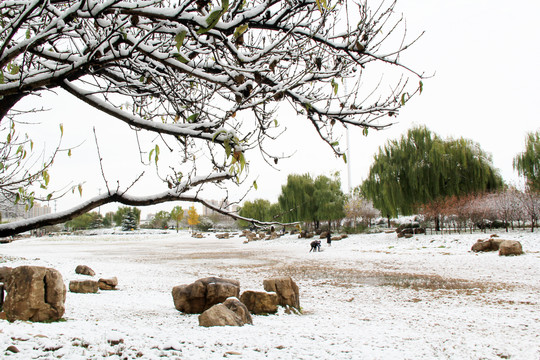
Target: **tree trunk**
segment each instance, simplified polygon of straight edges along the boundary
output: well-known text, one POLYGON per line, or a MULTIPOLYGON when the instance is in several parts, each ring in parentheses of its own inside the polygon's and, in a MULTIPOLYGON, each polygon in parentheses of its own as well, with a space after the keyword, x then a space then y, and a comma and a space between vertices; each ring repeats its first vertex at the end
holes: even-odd
POLYGON ((435 218, 435 231, 437 232, 441 231, 440 224, 440 217, 437 215, 435 218))

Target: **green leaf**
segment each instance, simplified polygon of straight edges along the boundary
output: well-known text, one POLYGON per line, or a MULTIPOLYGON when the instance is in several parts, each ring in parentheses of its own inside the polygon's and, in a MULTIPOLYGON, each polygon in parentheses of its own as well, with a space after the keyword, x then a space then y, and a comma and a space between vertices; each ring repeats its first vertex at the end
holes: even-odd
POLYGON ((51 193, 47 195, 47 201, 48 201, 52 198, 53 194, 51 193))
POLYGON ((79 184, 78 186, 78 190, 81 197, 82 195, 83 189, 81 184, 79 184))
POLYGON ((368 136, 368 128, 366 127, 364 127, 362 133, 363 131, 363 135, 365 136, 368 136))
POLYGON ((208 27, 206 28, 202 28, 197 31, 198 34, 203 34, 209 31, 214 27, 216 26, 219 21, 221 17, 227 10, 229 5, 229 1, 227 0, 223 0, 222 3, 222 8, 218 10, 212 11, 208 17, 207 16, 206 22, 208 27))
POLYGON ((63 130, 64 132, 63 125, 61 122, 59 125, 61 133, 61 136, 63 136, 63 130))
POLYGON ((236 40, 238 38, 247 31, 249 27, 249 24, 243 24, 245 25, 241 25, 236 28, 233 36, 236 40))
POLYGON ((185 37, 187 33, 185 30, 183 30, 175 36, 176 46, 177 50, 181 50, 180 49, 183 44, 185 37))
POLYGON ((419 81, 419 94, 422 94, 423 88, 423 82, 421 81, 419 81))
POLYGON ((31 38, 31 34, 30 29, 29 27, 26 32, 26 39, 30 39, 31 38))
POLYGON ((149 154, 149 163, 151 161, 152 157, 153 154, 155 150, 153 149, 152 149, 149 154))
POLYGON ((329 9, 328 8, 326 1, 327 0, 316 0, 317 5, 321 13, 323 13, 323 8, 325 9, 329 9))
POLYGON ((195 113, 191 115, 185 120, 189 123, 195 122, 199 115, 199 113, 195 113))
POLYGON ((18 74, 20 69, 18 65, 14 64, 10 64, 9 69, 10 67, 10 73, 11 75, 15 75, 18 74))
POLYGON ((332 79, 331 84, 333 88, 334 92, 334 95, 337 95, 338 91, 338 87, 339 87, 337 82, 334 81, 334 79, 332 79))
POLYGON ((229 139, 227 139, 224 141, 224 145, 226 153, 226 157, 229 158, 231 154, 232 149, 231 148, 229 139))
POLYGON ((185 58, 181 55, 177 53, 175 54, 174 55, 178 61, 179 61, 185 64, 185 63, 189 62, 189 60, 185 58))
POLYGON ((157 166, 157 164, 159 159, 159 155, 160 151, 159 147, 156 143, 155 150, 155 162, 157 166))
POLYGON ((71 157, 72 153, 72 151, 70 148, 68 151, 68 157, 71 157))
POLYGON ((334 147, 339 145, 339 142, 337 141, 333 142, 332 141, 331 146, 334 147))
POLYGON ((254 190, 258 190, 258 186, 256 181, 253 181, 253 187, 256 189, 254 190))
POLYGON ((408 93, 403 93, 401 99, 401 105, 405 105, 406 101, 407 101, 406 96, 408 96, 408 93))
POLYGON ((50 178, 48 173, 47 171, 43 171, 42 176, 45 183, 45 186, 48 186, 50 178))
POLYGON ((347 159, 346 154, 343 154, 342 156, 345 163, 347 163, 347 159))
POLYGON ((0 84, 3 84, 4 82, 4 75, 2 71, 0 71, 0 84))
POLYGON ((225 133, 226 133, 226 130, 222 130, 217 132, 213 135, 212 140, 213 143, 215 140, 220 134, 225 133))

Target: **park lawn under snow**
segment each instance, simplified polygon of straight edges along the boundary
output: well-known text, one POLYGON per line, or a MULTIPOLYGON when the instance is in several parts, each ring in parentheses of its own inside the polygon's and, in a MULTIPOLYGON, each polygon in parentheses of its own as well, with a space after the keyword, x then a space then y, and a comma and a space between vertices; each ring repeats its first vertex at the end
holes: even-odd
POLYGON ((111 234, 33 238, 0 245, 0 266, 39 265, 55 268, 61 272, 67 285, 70 280, 82 278, 74 272, 76 265, 84 264, 93 268, 99 277, 118 276, 118 290, 87 294, 67 293, 66 310, 63 321, 53 323, 9 322, 0 319, 0 357, 7 359, 130 359, 134 358, 151 359, 219 359, 225 357, 236 359, 497 359, 540 359, 540 235, 523 232, 500 233, 501 238, 520 240, 526 253, 522 256, 500 257, 495 253, 471 253, 470 248, 478 238, 488 238, 486 234, 419 235, 409 239, 397 239, 396 234, 354 235, 328 246, 323 242, 323 252, 309 253, 309 240, 288 236, 275 240, 244 243, 245 238, 217 239, 212 234, 203 239, 193 239, 187 232, 111 234), (171 293, 173 286, 190 283, 202 277, 217 276, 240 280, 242 291, 248 289, 262 290, 263 279, 276 275, 291 275, 300 288, 301 315, 286 314, 282 311, 275 315, 253 317, 253 326, 199 328, 197 315, 184 315, 174 308, 171 293), (5 352, 12 344, 20 353, 5 352))

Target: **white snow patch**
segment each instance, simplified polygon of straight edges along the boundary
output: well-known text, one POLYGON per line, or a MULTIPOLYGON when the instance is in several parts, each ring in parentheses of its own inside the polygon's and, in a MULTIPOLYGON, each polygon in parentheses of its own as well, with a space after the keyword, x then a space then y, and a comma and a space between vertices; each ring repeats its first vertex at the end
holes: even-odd
POLYGON ((461 359, 540 358, 540 239, 536 233, 524 232, 499 233, 502 238, 521 241, 525 255, 514 257, 500 257, 495 253, 471 253, 470 248, 478 238, 488 238, 489 234, 418 235, 410 239, 397 239, 396 234, 354 235, 324 247, 325 252, 309 253, 309 240, 288 236, 275 240, 244 243, 244 238, 217 239, 211 236, 194 240, 189 233, 134 232, 128 235, 100 233, 92 236, 64 236, 26 239, 0 245, 0 266, 41 265, 55 268, 61 272, 67 285, 70 280, 81 278, 74 271, 78 264, 88 265, 98 273, 119 278, 118 290, 87 294, 67 293, 64 321, 54 323, 8 322, 0 319, 0 358, 17 359, 47 358, 86 359, 158 359, 162 358, 201 359, 220 359, 224 357, 239 359, 461 359), (198 326, 198 315, 184 315, 174 308, 171 293, 173 286, 190 283, 208 275, 240 280, 241 289, 263 289, 262 281, 270 276, 290 274, 299 286, 302 315, 288 314, 281 308, 276 315, 253 315, 253 326, 204 328, 198 326), (21 351, 12 354, 5 351, 11 344, 21 351))

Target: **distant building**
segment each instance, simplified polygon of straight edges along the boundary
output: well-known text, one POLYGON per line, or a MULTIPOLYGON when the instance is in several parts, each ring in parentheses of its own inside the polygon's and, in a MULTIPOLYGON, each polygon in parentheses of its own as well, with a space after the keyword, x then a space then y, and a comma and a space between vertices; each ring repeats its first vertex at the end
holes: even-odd
POLYGON ((51 213, 51 208, 47 205, 43 205, 36 201, 33 207, 26 212, 25 205, 18 204, 16 205, 6 200, 5 200, 0 203, 0 210, 2 222, 11 222, 19 220, 31 218, 51 213))
MULTIPOLYGON (((238 212, 239 206, 236 204, 231 205, 226 201, 209 200, 208 203, 219 208, 225 209, 225 210, 229 212, 236 213, 238 212)), ((203 216, 210 217, 216 216, 221 217, 226 217, 226 215, 224 215, 204 205, 203 204, 202 214, 203 216)))

